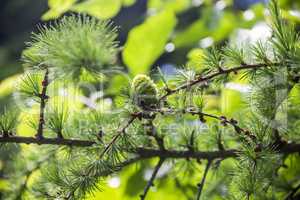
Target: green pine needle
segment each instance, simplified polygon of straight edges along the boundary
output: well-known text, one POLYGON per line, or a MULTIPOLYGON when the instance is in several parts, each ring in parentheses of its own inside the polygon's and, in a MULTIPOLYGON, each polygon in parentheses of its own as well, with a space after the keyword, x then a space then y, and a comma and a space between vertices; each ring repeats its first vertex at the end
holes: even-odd
POLYGON ((78 79, 83 69, 84 69, 90 72, 97 73, 102 72, 110 67, 114 65, 118 50, 117 46, 118 44, 115 40, 117 36, 117 29, 108 21, 100 21, 87 16, 73 16, 64 17, 59 21, 56 22, 49 27, 43 26, 39 28, 40 33, 34 33, 32 37, 32 41, 28 43, 28 47, 23 54, 22 59, 26 67, 32 67, 45 66, 55 68, 59 75, 72 75, 78 79))
POLYGON ((68 109, 66 104, 62 104, 56 103, 54 105, 50 106, 48 114, 46 119, 48 128, 55 133, 59 133, 61 134, 67 121, 68 117, 68 109))
POLYGON ((42 73, 36 72, 27 72, 21 77, 20 81, 17 86, 18 92, 23 96, 27 98, 33 98, 33 99, 38 101, 42 90, 42 85, 43 77, 42 73))
POLYGON ((12 133, 14 130, 18 122, 17 117, 15 112, 9 111, 6 108, 1 116, 0 114, 0 130, 2 134, 5 133, 12 133))

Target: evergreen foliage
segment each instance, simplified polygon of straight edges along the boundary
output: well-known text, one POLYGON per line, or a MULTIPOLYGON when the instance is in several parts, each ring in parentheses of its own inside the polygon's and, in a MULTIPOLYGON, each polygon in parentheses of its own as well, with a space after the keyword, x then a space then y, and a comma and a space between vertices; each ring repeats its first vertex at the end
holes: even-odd
MULTIPOLYGON (((299 184, 298 178, 288 179, 284 171, 295 172, 291 165, 286 166, 286 161, 300 152, 299 133, 294 128, 299 119, 299 107, 291 106, 293 102, 290 95, 299 83, 300 38, 293 27, 282 19, 277 3, 273 0, 270 4, 272 36, 265 44, 261 42, 245 47, 227 46, 223 48, 214 47, 205 52, 201 69, 183 68, 177 71, 176 77, 167 77, 159 70, 160 81, 145 75, 136 75, 125 90, 130 95, 113 97, 107 109, 82 105, 78 107, 79 111, 70 113, 69 109, 75 101, 68 103, 59 98, 50 102, 54 97, 50 89, 56 83, 60 83, 71 74, 73 83, 77 82, 82 72, 101 73, 107 77, 113 75, 104 71, 116 67, 115 58, 119 49, 116 40, 116 29, 108 22, 101 21, 85 16, 74 16, 64 17, 48 28, 41 26, 39 34, 34 34, 28 48, 23 52, 23 60, 27 70, 18 85, 18 92, 27 98, 35 100, 35 105, 40 105, 34 137, 25 137, 15 132, 16 124, 15 117, 8 111, 0 116, 1 143, 35 143, 34 152, 24 152, 14 159, 14 169, 20 172, 10 178, 21 182, 10 188, 4 194, 6 199, 34 198, 39 199, 84 199, 101 190, 106 178, 114 175, 133 163, 150 165, 152 159, 158 158, 150 178, 143 191, 139 190, 141 200, 146 199, 151 187, 160 179, 158 173, 162 166, 169 164, 168 176, 177 181, 177 186, 187 195, 187 199, 279 199, 297 199, 299 184), (207 97, 211 91, 219 92, 224 83, 236 76, 248 80, 251 85, 251 93, 245 101, 247 108, 238 116, 225 116, 220 111, 206 113, 207 97), (287 113, 294 119, 287 122, 281 116, 287 113), (48 73, 56 75, 49 80, 48 73), (37 176, 32 175, 38 170, 37 176)), ((109 79, 103 79, 105 89, 109 88, 109 79)), ((84 94, 89 93, 80 87, 76 89, 84 94)), ((105 104, 105 96, 100 103, 105 104)))
POLYGON ((64 75, 72 75, 76 78, 81 74, 83 69, 93 73, 98 73, 108 68, 114 64, 116 59, 116 55, 118 51, 116 39, 116 28, 113 28, 111 22, 107 21, 99 21, 93 18, 86 16, 75 16, 64 17, 58 22, 56 22, 49 27, 43 26, 39 28, 40 33, 32 35, 32 42, 28 42, 28 48, 24 52, 22 58, 25 67, 41 67, 56 68, 55 71, 64 75))

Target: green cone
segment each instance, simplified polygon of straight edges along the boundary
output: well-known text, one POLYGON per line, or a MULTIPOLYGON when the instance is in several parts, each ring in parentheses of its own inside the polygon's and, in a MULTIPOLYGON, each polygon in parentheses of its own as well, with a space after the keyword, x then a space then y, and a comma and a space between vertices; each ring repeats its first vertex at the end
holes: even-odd
POLYGON ((158 99, 158 90, 156 85, 151 79, 151 78, 145 75, 137 75, 133 80, 131 86, 131 93, 134 103, 141 108, 144 109, 156 108, 157 107, 158 99))

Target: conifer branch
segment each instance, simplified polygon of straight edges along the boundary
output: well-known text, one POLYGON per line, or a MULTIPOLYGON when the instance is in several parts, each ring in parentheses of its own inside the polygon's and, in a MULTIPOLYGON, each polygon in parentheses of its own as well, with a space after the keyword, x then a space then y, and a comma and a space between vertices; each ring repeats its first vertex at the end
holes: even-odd
POLYGON ((198 190, 196 200, 200 200, 203 187, 204 187, 205 182, 210 166, 212 162, 211 160, 208 160, 208 162, 205 168, 205 170, 202 178, 201 181, 197 186, 198 186, 198 190))
POLYGON ((165 160, 164 158, 160 158, 159 161, 155 167, 155 168, 151 176, 151 177, 146 186, 144 189, 144 191, 142 195, 140 195, 140 199, 143 200, 147 199, 146 198, 146 196, 149 190, 153 185, 154 187, 154 184, 153 183, 156 177, 158 172, 165 160))
POLYGON ((59 145, 74 146, 85 147, 89 147, 97 143, 93 141, 83 140, 72 139, 56 138, 44 138, 46 137, 41 138, 31 137, 15 136, 11 136, 9 137, 0 137, 0 143, 20 143, 29 144, 48 145, 59 145))
MULTIPOLYGON (((218 151, 220 150, 214 151, 200 151, 180 150, 170 150, 168 149, 163 151, 158 149, 143 148, 141 147, 133 150, 133 153, 135 153, 145 159, 158 157, 162 158, 179 159, 195 159, 202 160, 200 159, 207 160, 212 160, 220 158, 224 159, 229 158, 234 158, 238 156, 239 150, 235 149, 230 149, 223 151, 218 151)), ((290 150, 294 152, 294 148, 290 150)), ((299 151, 300 149, 300 144, 299 146, 299 151)))
POLYGON ((125 127, 123 127, 117 131, 117 133, 108 144, 100 154, 100 160, 105 154, 118 139, 121 135, 126 133, 126 130, 135 120, 136 119, 141 116, 141 113, 134 113, 128 121, 124 126, 125 127))
MULTIPOLYGON (((237 157, 239 150, 235 149, 231 149, 214 151, 200 151, 178 150, 171 150, 167 149, 163 150, 159 149, 152 149, 146 148, 138 147, 131 150, 130 153, 135 153, 139 155, 143 158, 151 158, 156 157, 180 159, 192 158, 197 159, 207 159, 211 160, 219 158, 223 159, 233 157, 237 157)), ((86 147, 90 147, 97 143, 93 141, 83 140, 70 139, 50 138, 46 138, 38 139, 34 137, 10 136, 12 137, 0 137, 0 143, 20 143, 27 144, 50 145, 62 145, 71 146, 86 147)), ((290 154, 300 152, 300 144, 296 143, 287 143, 287 144, 279 146, 274 150, 284 154, 290 154)))
POLYGON ((260 63, 256 64, 243 64, 239 66, 227 69, 222 68, 221 72, 220 70, 216 72, 209 74, 205 76, 204 77, 200 76, 194 80, 190 81, 187 83, 177 87, 178 88, 173 89, 169 89, 168 88, 167 93, 160 97, 159 101, 161 101, 165 99, 167 97, 179 91, 183 90, 200 83, 209 81, 218 76, 223 75, 229 74, 231 73, 235 73, 242 70, 252 69, 255 70, 261 68, 265 68, 275 66, 279 66, 282 64, 280 63, 260 63))
MULTIPOLYGON (((163 107, 169 103, 173 105, 173 101, 167 102, 169 96, 181 91, 191 93, 194 86, 206 87, 218 80, 226 80, 232 73, 236 74, 241 71, 249 73, 255 87, 255 81, 266 77, 268 81, 274 74, 276 66, 284 67, 288 74, 289 87, 293 86, 298 76, 297 72, 298 68, 293 66, 298 60, 298 49, 299 37, 293 28, 282 20, 280 10, 275 0, 271 0, 271 11, 273 22, 273 35, 266 46, 259 44, 250 50, 252 55, 249 62, 244 50, 228 46, 220 50, 213 48, 204 59, 202 74, 198 74, 192 69, 180 70, 174 80, 181 83, 171 89, 159 69, 164 86, 164 93, 159 95, 158 88, 154 81, 148 76, 139 74, 133 79, 128 100, 130 109, 143 111, 134 113, 126 119, 120 123, 112 135, 103 134, 102 125, 105 130, 110 124, 104 125, 102 119, 98 118, 89 121, 89 116, 83 119, 84 125, 84 130, 98 136, 98 140, 71 139, 64 138, 61 130, 76 131, 78 128, 77 124, 72 125, 68 123, 68 127, 64 127, 64 115, 57 112, 45 122, 45 111, 48 98, 47 93, 47 88, 49 84, 49 70, 45 68, 39 68, 45 75, 27 74, 20 86, 20 92, 27 97, 33 98, 39 103, 40 109, 38 126, 34 137, 26 137, 14 135, 16 124, 9 115, 4 114, 0 121, 1 131, 0 143, 19 143, 43 145, 61 145, 81 147, 80 155, 83 159, 73 163, 73 157, 66 161, 58 157, 59 168, 54 168, 49 177, 42 178, 41 182, 45 182, 50 185, 41 189, 41 194, 53 198, 79 199, 84 198, 98 188, 99 180, 113 173, 120 171, 124 167, 142 160, 155 158, 159 160, 140 198, 145 200, 162 165, 167 159, 174 160, 181 159, 186 160, 207 161, 202 178, 199 182, 196 200, 200 200, 206 179, 211 166, 214 161, 218 163, 228 158, 244 161, 238 162, 236 178, 241 191, 247 198, 247 194, 253 194, 267 191, 273 180, 273 172, 282 166, 278 161, 283 159, 279 154, 287 155, 300 152, 300 144, 285 141, 280 135, 280 130, 274 129, 274 138, 268 138, 264 135, 266 130, 258 121, 252 132, 240 126, 237 120, 204 112, 200 109, 186 106, 182 109, 182 104, 176 104, 181 109, 163 107), (162 129, 157 130, 155 117, 159 114, 180 114, 181 118, 185 119, 186 115, 192 115, 205 124, 207 118, 213 119, 213 125, 217 122, 224 126, 230 126, 239 138, 237 145, 245 148, 225 149, 220 134, 217 139, 218 150, 201 151, 196 147, 199 141, 194 130, 190 136, 182 138, 186 144, 182 147, 182 141, 171 138, 165 144, 162 129), (57 138, 47 138, 44 134, 44 129, 47 124, 51 131, 57 134, 57 138), (132 135, 127 134, 127 129, 137 120, 148 123, 132 127, 132 135), (146 136, 154 139, 155 144, 149 148, 146 136), (254 184, 245 184, 255 178, 254 184), (142 125, 148 130, 142 133, 142 125), (71 162, 72 166, 63 165, 71 162), (173 143, 172 147, 164 146, 173 143), (252 163, 256 164, 253 171, 252 163)), ((49 27, 40 28, 41 33, 35 34, 28 50, 24 52, 23 59, 28 68, 45 64, 63 77, 70 75, 76 80, 81 80, 83 73, 92 74, 99 73, 115 65, 115 59, 119 50, 115 40, 117 36, 115 29, 108 23, 98 21, 89 17, 79 17, 73 16, 63 18, 61 22, 49 27)), ((254 92, 259 98, 256 107, 274 115, 274 120, 277 110, 273 107, 279 102, 265 91, 264 94, 254 92)), ((25 181, 20 187, 18 198, 22 198, 22 194, 27 188, 27 183, 32 172, 40 167, 42 163, 37 160, 33 170, 24 170, 23 177, 25 181)), ((296 185, 287 195, 287 199, 292 198, 300 188, 296 185)), ((209 140, 204 140, 198 145, 211 144, 209 140)), ((182 123, 174 135, 182 136, 176 133, 186 124, 182 123)), ((174 121, 166 119, 163 123, 171 123, 174 121)), ((274 91, 281 88, 275 86, 274 91)))
POLYGON ((243 128, 238 125, 238 121, 232 118, 231 119, 227 119, 227 117, 223 116, 219 116, 207 113, 202 112, 197 110, 196 108, 190 108, 192 107, 181 110, 177 110, 169 109, 166 110, 162 109, 157 109, 151 110, 151 111, 163 114, 171 114, 180 113, 185 114, 198 115, 201 120, 205 122, 204 116, 205 117, 206 117, 214 119, 219 120, 223 126, 231 125, 234 129, 235 131, 240 137, 242 133, 249 139, 253 141, 256 141, 257 139, 255 135, 249 131, 243 128))
MULTIPOLYGON (((215 151, 201 151, 179 150, 164 150, 144 148, 139 147, 139 148, 134 149, 132 152, 137 154, 144 158, 152 158, 157 157, 166 158, 181 159, 185 159, 189 158, 194 159, 201 159, 210 160, 219 159, 234 158, 239 156, 240 150, 236 149, 219 150, 215 151)), ((288 154, 296 153, 300 152, 300 144, 294 143, 290 143, 275 150, 279 153, 286 154, 288 154)))
POLYGON ((37 139, 42 139, 43 137, 43 132, 45 121, 45 112, 46 102, 49 97, 48 97, 46 93, 47 93, 47 89, 49 82, 49 72, 48 68, 46 68, 44 78, 42 82, 42 91, 39 97, 40 99, 40 110, 39 121, 38 128, 36 136, 37 139))
MULTIPOLYGON (((237 150, 215 151, 211 151, 206 152, 196 151, 192 152, 190 151, 168 150, 140 148, 132 149, 132 153, 135 153, 141 156, 141 158, 151 158, 155 157, 172 158, 189 158, 210 159, 221 158, 236 157, 237 150)), ((86 147, 90 147, 97 143, 93 141, 83 140, 68 139, 54 138, 46 138, 38 139, 34 137, 10 136, 12 137, 0 137, 0 143, 19 143, 26 144, 49 145, 62 145, 71 146, 86 147)), ((300 143, 299 145, 285 146, 286 152, 294 152, 298 149, 300 152, 300 143)))

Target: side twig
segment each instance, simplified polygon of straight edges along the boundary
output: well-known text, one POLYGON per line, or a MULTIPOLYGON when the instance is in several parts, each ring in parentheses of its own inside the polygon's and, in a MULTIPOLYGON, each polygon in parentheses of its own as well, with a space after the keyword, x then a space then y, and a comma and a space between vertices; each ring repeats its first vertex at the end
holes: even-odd
POLYGON ((140 195, 141 200, 145 200, 147 194, 149 190, 153 185, 153 183, 159 170, 161 167, 165 159, 164 158, 160 158, 160 159, 153 172, 151 177, 146 186, 142 195, 140 195))
POLYGON ((198 186, 198 190, 196 200, 200 200, 203 187, 205 183, 206 178, 211 164, 213 162, 210 160, 209 159, 205 169, 204 174, 201 181, 197 186, 198 186))
POLYGON ((133 114, 129 120, 124 127, 123 127, 117 131, 117 133, 108 144, 100 154, 100 160, 105 154, 112 146, 118 139, 121 135, 125 133, 127 128, 133 123, 135 119, 137 119, 140 115, 140 113, 137 113, 133 114))
POLYGON ((168 88, 167 93, 160 97, 159 101, 161 101, 165 99, 167 97, 181 90, 185 89, 190 88, 190 87, 202 82, 206 82, 214 78, 215 77, 226 74, 230 74, 230 73, 248 69, 255 69, 268 67, 273 66, 278 66, 281 64, 279 63, 259 63, 257 64, 244 64, 240 66, 231 68, 229 69, 224 69, 220 71, 215 72, 203 77, 200 76, 194 80, 193 80, 174 89, 169 89, 168 88))
POLYGON ((49 97, 48 97, 46 93, 47 93, 47 89, 49 82, 49 71, 46 67, 46 70, 43 81, 42 82, 42 91, 40 95, 40 112, 38 128, 36 136, 37 139, 42 139, 43 137, 43 132, 45 121, 44 113, 45 113, 46 102, 49 97))
POLYGON ((185 114, 198 115, 200 119, 204 120, 205 117, 215 119, 221 122, 222 125, 225 126, 229 125, 233 127, 236 133, 240 135, 238 136, 243 136, 240 134, 242 134, 252 141, 256 141, 257 140, 256 136, 249 131, 243 128, 242 128, 238 125, 238 121, 232 118, 230 119, 228 119, 224 116, 219 116, 207 113, 202 112, 193 107, 190 107, 190 108, 178 110, 169 109, 165 110, 161 109, 152 110, 150 111, 155 112, 163 114, 173 114, 180 113, 185 114))

